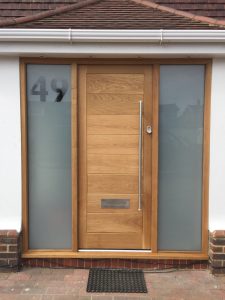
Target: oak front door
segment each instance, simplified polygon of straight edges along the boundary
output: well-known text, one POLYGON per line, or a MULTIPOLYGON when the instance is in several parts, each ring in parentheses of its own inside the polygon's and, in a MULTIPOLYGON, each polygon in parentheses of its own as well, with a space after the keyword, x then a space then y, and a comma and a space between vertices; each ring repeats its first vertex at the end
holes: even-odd
POLYGON ((152 69, 150 65, 80 65, 78 72, 78 141, 79 199, 78 203, 79 219, 79 249, 150 249, 151 215, 151 132, 152 106, 152 69))

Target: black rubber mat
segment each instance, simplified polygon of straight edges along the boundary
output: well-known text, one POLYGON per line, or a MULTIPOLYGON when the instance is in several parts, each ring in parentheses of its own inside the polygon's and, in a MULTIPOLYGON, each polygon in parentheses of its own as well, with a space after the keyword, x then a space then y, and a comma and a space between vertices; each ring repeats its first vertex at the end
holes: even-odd
POLYGON ((93 268, 89 270, 89 275, 87 288, 87 292, 92 292, 105 293, 109 292, 116 293, 147 293, 147 289, 143 271, 141 270, 136 270, 114 269, 107 269, 93 268))

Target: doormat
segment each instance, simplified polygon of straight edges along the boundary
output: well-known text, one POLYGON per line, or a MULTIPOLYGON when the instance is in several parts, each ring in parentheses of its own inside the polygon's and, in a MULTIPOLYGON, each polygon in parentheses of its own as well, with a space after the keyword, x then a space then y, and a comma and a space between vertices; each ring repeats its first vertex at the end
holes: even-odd
POLYGON ((110 293, 148 293, 147 289, 143 271, 142 270, 116 269, 112 269, 90 268, 89 275, 87 287, 87 292, 110 293))

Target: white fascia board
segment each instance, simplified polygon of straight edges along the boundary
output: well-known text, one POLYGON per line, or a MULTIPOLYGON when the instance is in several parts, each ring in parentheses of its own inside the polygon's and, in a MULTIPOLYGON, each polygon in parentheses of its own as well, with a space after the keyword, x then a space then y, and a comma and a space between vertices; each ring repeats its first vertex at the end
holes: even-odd
POLYGON ((221 43, 154 43, 106 43, 89 42, 84 43, 80 42, 72 43, 63 42, 53 43, 19 42, 0 42, 0 56, 28 56, 51 57, 141 57, 207 57, 225 57, 225 44, 221 43))
POLYGON ((182 42, 191 43, 195 42, 212 43, 225 42, 225 30, 108 30, 64 29, 18 29, 8 28, 6 29, 0 29, 0 41, 21 42, 87 42, 109 42, 113 43, 120 42, 136 42, 165 43, 182 42))

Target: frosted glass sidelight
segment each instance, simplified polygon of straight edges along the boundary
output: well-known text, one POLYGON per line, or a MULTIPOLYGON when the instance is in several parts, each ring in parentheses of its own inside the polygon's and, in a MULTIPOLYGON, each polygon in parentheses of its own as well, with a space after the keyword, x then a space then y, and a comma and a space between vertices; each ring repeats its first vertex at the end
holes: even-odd
POLYGON ((29 249, 71 249, 71 175, 71 87, 70 83, 71 79, 71 69, 70 65, 37 65, 29 64, 27 67, 27 107, 28 129, 28 149, 29 213, 29 249))
POLYGON ((159 118, 159 199, 158 222, 158 246, 159 250, 165 250, 196 251, 201 250, 201 226, 202 218, 201 214, 202 202, 202 175, 203 141, 203 122, 204 100, 204 76, 205 70, 203 65, 162 65, 160 68, 160 95, 159 118))

